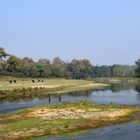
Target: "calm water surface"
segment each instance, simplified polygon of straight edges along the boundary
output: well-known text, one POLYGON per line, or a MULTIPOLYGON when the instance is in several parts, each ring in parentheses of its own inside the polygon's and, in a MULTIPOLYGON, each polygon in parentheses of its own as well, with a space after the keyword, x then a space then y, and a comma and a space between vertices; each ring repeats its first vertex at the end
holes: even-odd
POLYGON ((87 132, 82 134, 76 134, 72 136, 66 136, 50 137, 38 138, 35 140, 139 140, 140 138, 140 124, 128 123, 124 124, 122 124, 111 126, 100 128, 93 130, 87 132))
POLYGON ((65 94, 55 95, 51 95, 44 98, 36 98, 29 100, 11 101, 1 101, 0 104, 0 113, 5 113, 18 110, 20 109, 34 107, 51 104, 56 104, 61 102, 70 101, 74 101, 87 100, 92 101, 96 103, 103 104, 111 104, 109 103, 122 104, 133 105, 140 106, 140 90, 139 86, 123 84, 112 84, 112 86, 106 89, 102 90, 94 90, 77 92, 73 92, 65 94))

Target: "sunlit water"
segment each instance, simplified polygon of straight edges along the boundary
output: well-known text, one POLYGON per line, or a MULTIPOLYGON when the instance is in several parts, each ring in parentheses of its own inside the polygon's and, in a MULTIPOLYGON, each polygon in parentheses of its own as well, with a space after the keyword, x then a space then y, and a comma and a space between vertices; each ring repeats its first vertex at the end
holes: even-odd
POLYGON ((56 104, 61 102, 70 101, 74 101, 87 100, 92 101, 96 103, 103 104, 111 104, 109 103, 122 104, 133 105, 140 106, 140 97, 139 88, 134 86, 118 84, 111 84, 113 85, 109 88, 102 90, 85 91, 68 93, 66 94, 56 95, 58 94, 54 95, 53 94, 44 98, 35 98, 30 100, 24 101, 26 100, 15 101, 9 102, 11 101, 1 101, 0 104, 0 113, 4 113, 14 111, 25 108, 28 108, 40 106, 51 104, 56 104))

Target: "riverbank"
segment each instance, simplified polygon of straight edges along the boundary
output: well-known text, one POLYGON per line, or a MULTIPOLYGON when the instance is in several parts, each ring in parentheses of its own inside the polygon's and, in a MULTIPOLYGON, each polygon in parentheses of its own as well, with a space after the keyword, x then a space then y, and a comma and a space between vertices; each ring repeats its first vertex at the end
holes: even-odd
POLYGON ((100 78, 102 77, 98 78, 95 78, 94 80, 95 82, 108 83, 108 84, 111 83, 122 83, 135 84, 139 84, 140 82, 140 78, 132 77, 106 77, 100 78))
POLYGON ((93 81, 83 80, 74 80, 58 79, 26 79, 18 78, 17 80, 16 78, 16 83, 9 83, 8 79, 1 80, 0 83, 0 99, 3 100, 12 100, 16 99, 16 100, 20 99, 36 97, 44 97, 48 95, 48 94, 61 93, 65 93, 69 92, 86 90, 95 89, 101 89, 105 88, 109 86, 109 84, 107 84, 97 83, 93 81), (32 80, 36 81, 34 82, 32 82, 32 80), (41 81, 43 80, 43 82, 41 81))
POLYGON ((106 105, 100 105, 88 102, 81 101, 83 102, 66 102, 61 104, 45 106, 41 107, 22 110, 13 113, 5 114, 6 115, 2 114, 0 116, 0 139, 3 140, 7 139, 12 140, 18 140, 33 137, 47 135, 57 135, 66 133, 73 132, 80 130, 85 130, 114 124, 129 121, 133 118, 134 114, 135 114, 140 111, 140 109, 136 107, 131 107, 119 105, 112 105, 114 104, 106 105))

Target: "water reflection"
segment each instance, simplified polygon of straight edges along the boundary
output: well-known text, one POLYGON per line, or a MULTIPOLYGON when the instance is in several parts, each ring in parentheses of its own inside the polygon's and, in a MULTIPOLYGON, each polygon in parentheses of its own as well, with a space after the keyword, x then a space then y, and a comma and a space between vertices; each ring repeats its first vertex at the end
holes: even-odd
POLYGON ((91 96, 89 95, 92 94, 92 90, 86 90, 88 91, 83 91, 71 92, 67 93, 67 95, 75 97, 82 96, 87 97, 91 96))
POLYGON ((135 90, 140 93, 140 84, 136 84, 135 86, 135 90))
POLYGON ((111 85, 111 91, 114 92, 120 92, 120 91, 134 89, 135 87, 135 85, 126 83, 120 83, 122 84, 118 83, 114 83, 112 84, 111 85))

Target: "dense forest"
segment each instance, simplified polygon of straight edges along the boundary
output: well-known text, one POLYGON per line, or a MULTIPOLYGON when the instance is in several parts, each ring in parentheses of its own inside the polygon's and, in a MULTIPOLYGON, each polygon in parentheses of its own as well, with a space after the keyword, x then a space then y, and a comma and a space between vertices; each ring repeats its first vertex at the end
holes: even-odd
POLYGON ((96 66, 92 65, 90 61, 86 59, 78 60, 74 59, 70 62, 66 62, 62 60, 58 57, 54 58, 52 62, 48 59, 44 58, 39 59, 38 61, 34 61, 33 59, 28 57, 20 58, 17 57, 13 55, 7 53, 4 48, 0 48, 0 75, 7 76, 29 77, 54 77, 58 78, 75 79, 91 79, 95 77, 133 77, 135 76, 140 77, 140 59, 139 59, 134 63, 137 64, 133 66, 123 65, 117 65, 105 66, 107 65, 100 66, 96 66))

